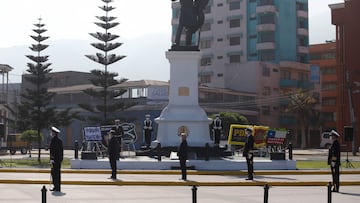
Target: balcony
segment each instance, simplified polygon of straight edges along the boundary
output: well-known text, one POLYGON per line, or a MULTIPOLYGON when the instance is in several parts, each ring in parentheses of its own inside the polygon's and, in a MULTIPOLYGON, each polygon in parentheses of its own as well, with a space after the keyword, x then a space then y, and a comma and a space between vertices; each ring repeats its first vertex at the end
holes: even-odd
POLYGON ((257 6, 256 11, 257 14, 262 13, 275 13, 276 11, 276 7, 273 5, 259 5, 261 6, 257 6))
POLYGON ((298 10, 297 13, 297 17, 303 18, 307 19, 308 17, 308 12, 303 10, 298 10))
POLYGON ((298 53, 307 54, 309 53, 309 48, 304 46, 298 46, 297 50, 298 48, 297 52, 298 50, 298 53))
POLYGON ((257 44, 256 46, 257 50, 273 50, 277 47, 276 46, 274 42, 264 42, 262 43, 257 43, 257 44))
POLYGON ((280 88, 286 88, 284 87, 289 88, 296 88, 298 86, 298 82, 296 80, 286 79, 280 79, 280 88))
POLYGON ((290 101, 288 98, 284 98, 279 100, 279 105, 282 106, 288 106, 288 105, 290 101))
POLYGON ((276 28, 275 24, 261 24, 257 25, 257 32, 273 31, 277 30, 276 29, 276 28))
POLYGON ((308 29, 302 28, 298 28, 297 30, 297 34, 303 36, 308 36, 308 29))
POLYGON ((283 115, 285 116, 280 116, 279 121, 280 125, 287 126, 291 125, 295 125, 296 124, 296 120, 295 118, 290 116, 287 116, 283 115))
POLYGON ((305 89, 312 89, 314 88, 314 84, 312 82, 308 81, 299 81, 298 84, 298 88, 305 89))

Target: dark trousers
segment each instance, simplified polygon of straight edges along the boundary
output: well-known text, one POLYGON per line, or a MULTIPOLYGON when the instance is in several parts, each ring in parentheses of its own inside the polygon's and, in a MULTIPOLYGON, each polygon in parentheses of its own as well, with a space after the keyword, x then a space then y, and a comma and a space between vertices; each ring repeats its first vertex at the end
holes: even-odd
POLYGON ((221 131, 222 130, 214 130, 214 144, 218 144, 217 145, 220 143, 221 131))
POLYGON ((186 159, 180 159, 180 165, 182 177, 183 180, 186 180, 187 179, 186 164, 186 159))
POLYGON ((248 177, 249 179, 253 179, 253 170, 254 172, 253 165, 253 155, 252 153, 248 153, 250 154, 246 155, 247 166, 248 172, 248 177))
POLYGON ((337 191, 338 191, 340 186, 339 181, 339 165, 336 164, 333 168, 331 165, 332 181, 333 179, 334 190, 337 191))
POLYGON ((117 164, 117 159, 114 157, 109 157, 110 164, 112 172, 111 178, 116 179, 117 177, 117 166, 116 162, 117 164))
POLYGON ((60 191, 61 187, 60 184, 61 186, 61 173, 60 166, 61 168, 61 163, 57 163, 55 162, 52 167, 51 172, 52 179, 54 187, 54 191, 60 191))
POLYGON ((151 144, 151 131, 145 130, 145 140, 146 146, 150 146, 151 144))

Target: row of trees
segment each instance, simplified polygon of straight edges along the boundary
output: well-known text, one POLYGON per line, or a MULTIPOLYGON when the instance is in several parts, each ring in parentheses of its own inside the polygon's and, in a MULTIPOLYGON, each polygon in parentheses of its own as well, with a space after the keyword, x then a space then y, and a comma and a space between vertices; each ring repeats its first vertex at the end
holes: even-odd
POLYGON ((104 29, 103 31, 89 34, 101 42, 90 45, 103 52, 85 56, 102 65, 104 70, 96 69, 90 71, 94 76, 90 82, 96 87, 83 91, 87 94, 102 101, 95 105, 87 104, 79 104, 83 109, 93 113, 89 116, 80 116, 79 112, 75 112, 70 108, 60 110, 60 109, 50 105, 52 100, 54 99, 55 93, 48 91, 48 84, 51 79, 48 74, 53 70, 50 67, 51 63, 48 63, 49 56, 41 54, 49 45, 42 43, 50 37, 42 35, 47 31, 40 17, 33 30, 37 34, 29 36, 37 42, 28 47, 36 54, 25 56, 32 61, 27 64, 28 69, 25 71, 29 74, 23 77, 30 85, 24 88, 21 95, 21 102, 12 106, 8 105, 6 107, 13 116, 14 119, 7 118, 10 126, 20 132, 24 132, 24 139, 34 141, 33 135, 35 131, 39 148, 38 161, 41 162, 41 131, 52 126, 67 126, 75 119, 81 120, 97 124, 108 124, 112 118, 107 113, 125 109, 134 104, 128 104, 120 102, 109 104, 109 99, 122 95, 126 90, 118 90, 116 94, 109 88, 115 85, 125 82, 127 79, 116 80, 117 73, 108 71, 108 66, 126 57, 109 53, 113 50, 121 46, 123 44, 118 42, 113 43, 111 42, 120 36, 111 34, 109 30, 120 23, 115 22, 111 22, 117 18, 109 16, 109 12, 116 8, 109 5, 114 0, 102 0, 105 5, 98 7, 105 12, 105 16, 95 16, 101 22, 95 22, 96 25, 104 29), (30 134, 28 130, 32 130, 30 134))

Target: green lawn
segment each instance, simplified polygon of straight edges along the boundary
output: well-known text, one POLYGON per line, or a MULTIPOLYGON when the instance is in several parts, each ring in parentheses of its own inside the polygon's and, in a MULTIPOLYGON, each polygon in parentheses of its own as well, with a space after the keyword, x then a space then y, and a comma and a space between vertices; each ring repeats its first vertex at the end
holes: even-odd
MULTIPOLYGON (((330 167, 328 166, 326 161, 296 161, 296 165, 297 169, 326 169, 330 167)), ((354 162, 351 162, 351 163, 356 169, 360 169, 360 162, 356 162, 358 161, 354 162)), ((340 163, 342 164, 341 167, 344 168, 346 167, 346 163, 344 162, 340 163)))
MULTIPOLYGON (((36 156, 36 158, 34 157, 35 158, 19 159, 2 159, 0 162, 0 166, 5 167, 24 168, 32 167, 37 168, 50 168, 49 159, 50 158, 41 158, 40 164, 38 161, 36 156)), ((69 158, 64 158, 64 159, 62 163, 62 168, 69 168, 71 167, 69 158)))

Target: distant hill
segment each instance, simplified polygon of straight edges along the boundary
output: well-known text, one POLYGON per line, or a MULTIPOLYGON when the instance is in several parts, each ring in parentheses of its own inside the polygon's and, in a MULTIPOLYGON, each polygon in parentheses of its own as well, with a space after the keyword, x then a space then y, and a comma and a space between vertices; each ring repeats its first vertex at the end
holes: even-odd
MULTIPOLYGON (((114 64, 109 66, 109 71, 118 73, 120 77, 128 78, 130 80, 150 79, 155 80, 161 80, 165 81, 169 80, 169 64, 165 56, 165 52, 171 47, 170 36, 163 34, 157 35, 153 34, 134 39, 118 38, 117 42, 123 42, 122 46, 113 52, 127 57, 114 64)), ((51 35, 49 40, 44 43, 51 46, 45 50, 43 54, 49 55, 49 63, 53 63, 50 67, 54 72, 59 71, 73 70, 87 72, 93 69, 102 69, 103 67, 96 63, 86 58, 84 54, 94 54, 98 51, 89 44, 97 42, 95 38, 93 40, 89 35, 89 41, 69 39, 51 41, 51 35)), ((29 45, 0 48, 0 64, 7 64, 15 69, 9 73, 9 83, 21 82, 21 74, 25 73, 27 68, 26 64, 31 61, 24 55, 32 55, 35 53, 28 49, 29 45)), ((30 38, 28 43, 34 43, 32 42, 30 38)))

